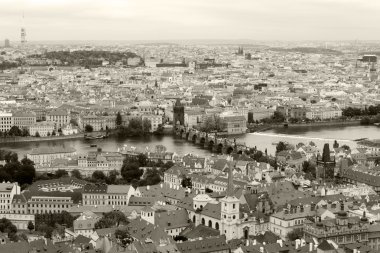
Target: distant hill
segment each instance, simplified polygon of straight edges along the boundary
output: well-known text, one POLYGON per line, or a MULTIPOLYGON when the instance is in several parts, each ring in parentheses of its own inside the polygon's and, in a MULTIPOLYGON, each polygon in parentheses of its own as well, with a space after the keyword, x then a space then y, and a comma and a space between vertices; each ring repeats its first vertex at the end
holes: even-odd
POLYGON ((31 55, 27 58, 34 59, 40 59, 49 60, 53 61, 53 65, 77 66, 88 67, 97 67, 102 66, 103 61, 108 61, 108 65, 115 65, 117 62, 125 66, 130 66, 132 61, 134 66, 140 66, 144 64, 143 59, 135 53, 131 52, 121 52, 99 51, 95 51, 79 50, 71 52, 67 51, 55 51, 47 52, 43 54, 31 55))
POLYGON ((301 47, 289 48, 271 47, 273 48, 268 48, 268 50, 280 52, 293 52, 309 54, 327 54, 338 55, 342 55, 343 53, 339 51, 330 49, 315 47, 301 47))

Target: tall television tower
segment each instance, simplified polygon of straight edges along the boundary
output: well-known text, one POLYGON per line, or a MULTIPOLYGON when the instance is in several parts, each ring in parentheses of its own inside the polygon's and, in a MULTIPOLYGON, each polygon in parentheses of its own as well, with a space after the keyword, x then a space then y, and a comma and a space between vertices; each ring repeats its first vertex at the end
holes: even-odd
POLYGON ((26 29, 24 27, 24 12, 22 16, 22 20, 21 35, 21 43, 22 45, 26 43, 26 29))

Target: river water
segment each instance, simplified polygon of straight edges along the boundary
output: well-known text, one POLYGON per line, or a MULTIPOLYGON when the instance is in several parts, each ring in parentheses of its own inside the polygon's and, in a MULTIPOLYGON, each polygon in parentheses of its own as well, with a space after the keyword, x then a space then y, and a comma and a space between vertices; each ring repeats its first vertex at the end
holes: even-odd
MULTIPOLYGON (((274 142, 285 141, 295 145, 300 142, 307 143, 312 141, 322 150, 324 143, 333 143, 336 139, 340 145, 346 144, 352 147, 356 147, 356 143, 352 140, 363 138, 376 139, 380 139, 380 127, 372 126, 353 126, 341 127, 334 126, 332 127, 302 127, 280 128, 272 129, 264 132, 241 135, 236 137, 237 142, 244 143, 248 146, 254 147, 255 146, 260 150, 267 150, 269 154, 274 154, 275 150, 274 142)), ((52 147, 57 146, 74 147, 78 153, 86 153, 92 150, 96 150, 96 147, 91 147, 90 144, 97 144, 97 147, 101 148, 106 151, 117 151, 117 149, 125 145, 135 147, 140 150, 145 150, 147 146, 153 149, 157 145, 165 145, 168 151, 175 152, 181 155, 191 153, 201 156, 211 155, 210 151, 202 148, 190 142, 170 136, 165 136, 159 137, 155 136, 145 137, 118 139, 114 136, 107 139, 93 140, 76 139, 51 141, 5 144, 0 144, 0 148, 10 149, 18 153, 20 157, 24 156, 27 152, 34 148, 45 146, 52 147)))

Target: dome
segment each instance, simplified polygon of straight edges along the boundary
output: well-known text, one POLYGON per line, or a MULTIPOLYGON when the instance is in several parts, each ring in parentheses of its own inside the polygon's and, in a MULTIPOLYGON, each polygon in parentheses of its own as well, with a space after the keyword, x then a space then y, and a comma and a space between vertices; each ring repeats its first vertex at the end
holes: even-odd
POLYGON ((193 198, 193 201, 202 201, 200 202, 207 201, 211 201, 212 199, 209 195, 205 194, 199 194, 193 198))

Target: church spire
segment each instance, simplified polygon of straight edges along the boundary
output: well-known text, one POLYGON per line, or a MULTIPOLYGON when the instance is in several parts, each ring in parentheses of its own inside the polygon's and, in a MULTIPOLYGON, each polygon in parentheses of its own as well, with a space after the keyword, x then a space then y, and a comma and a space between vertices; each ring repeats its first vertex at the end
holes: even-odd
POLYGON ((232 157, 228 157, 230 158, 227 158, 228 164, 229 162, 228 175, 228 179, 227 192, 227 196, 233 197, 234 196, 234 192, 233 175, 233 168, 231 164, 232 160, 232 157))

